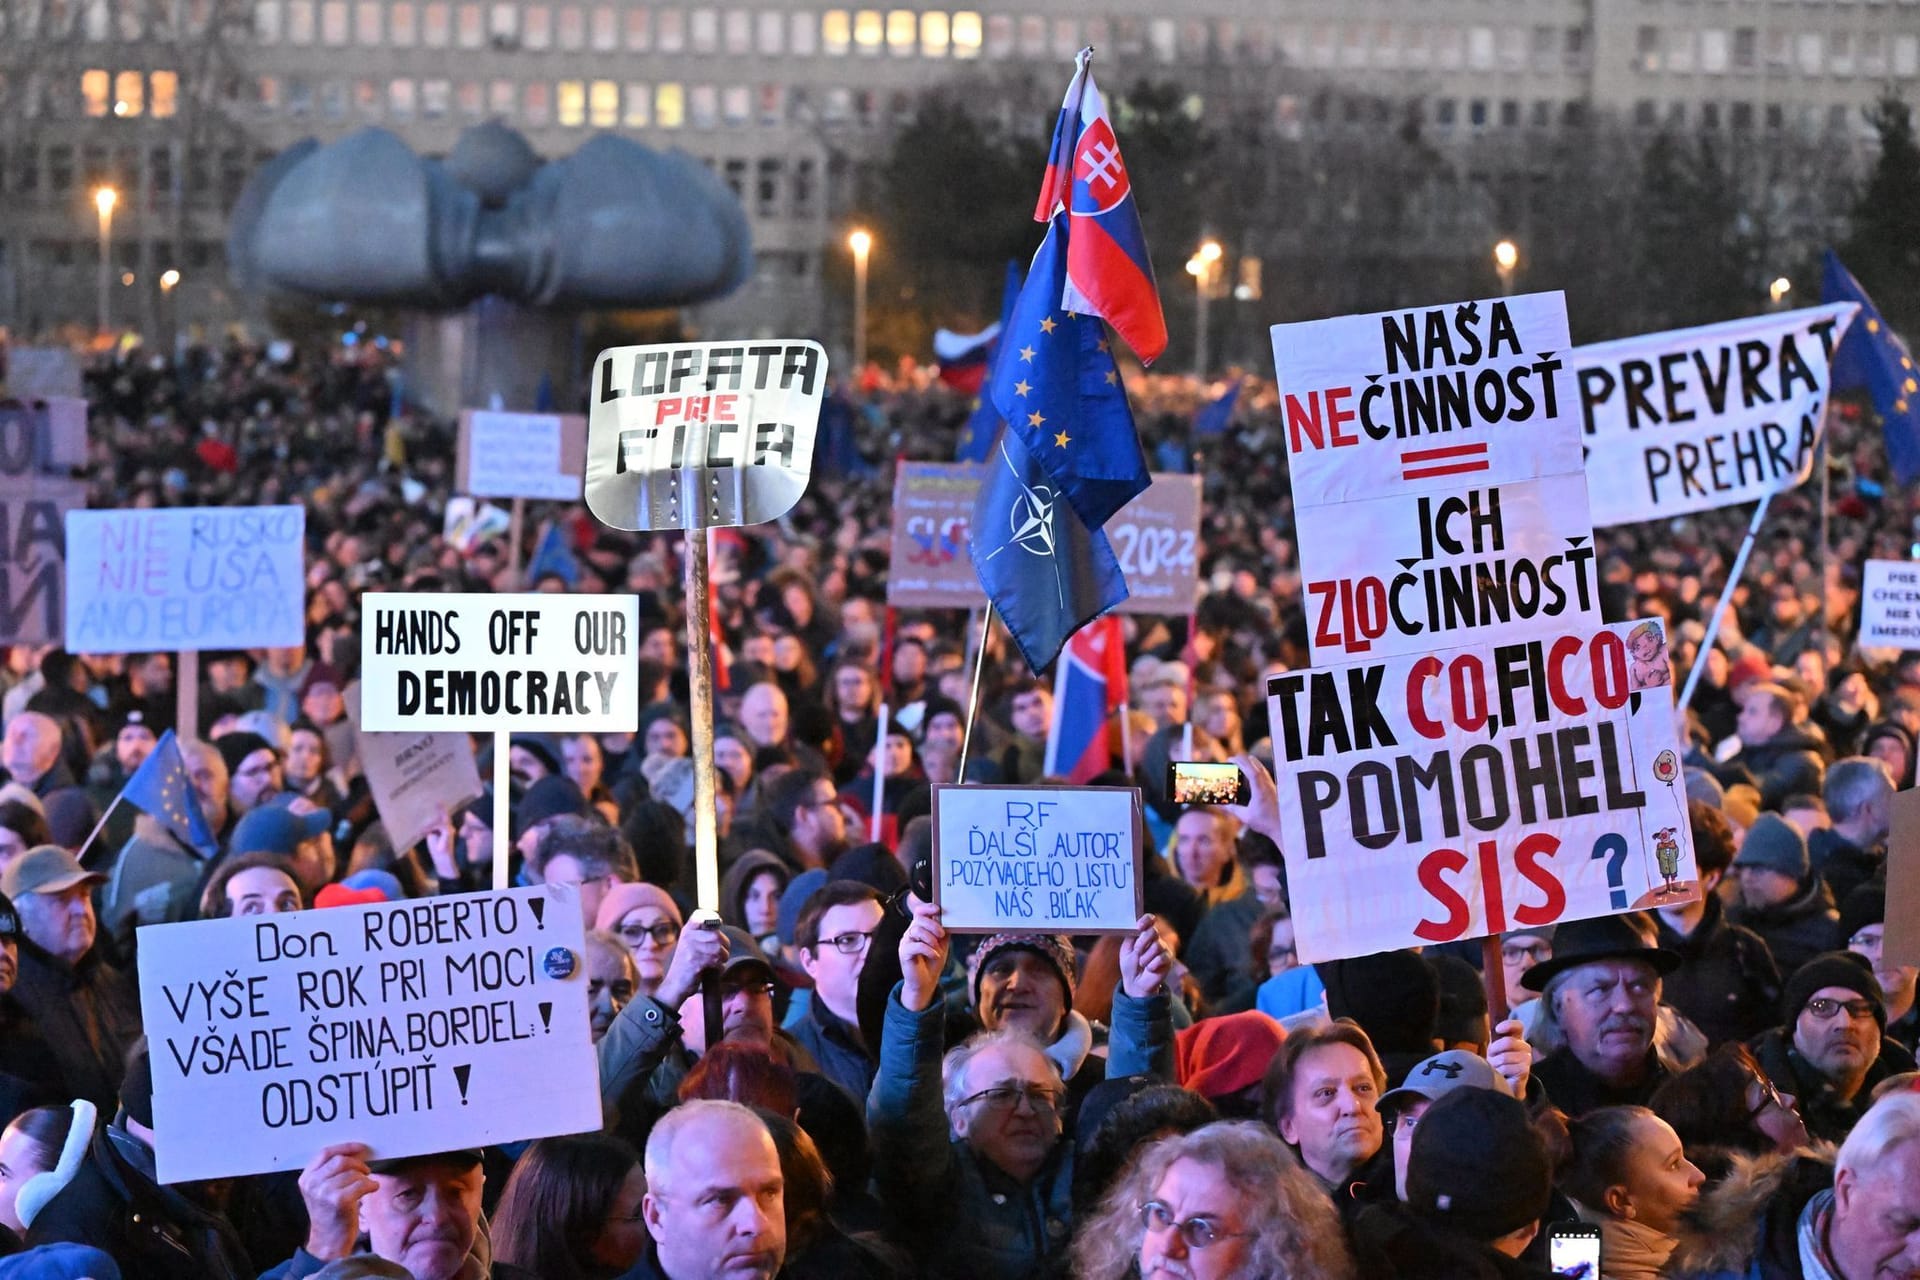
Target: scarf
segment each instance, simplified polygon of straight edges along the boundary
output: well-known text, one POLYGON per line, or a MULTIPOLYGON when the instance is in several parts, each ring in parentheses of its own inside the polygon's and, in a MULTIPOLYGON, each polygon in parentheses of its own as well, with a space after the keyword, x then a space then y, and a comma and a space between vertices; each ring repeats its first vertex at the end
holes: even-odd
POLYGON ((1601 1231, 1601 1280, 1659 1280, 1670 1256, 1677 1247, 1678 1241, 1637 1221, 1617 1218, 1575 1201, 1574 1206, 1579 1219, 1598 1226, 1601 1231))
POLYGON ((1797 1235, 1798 1249, 1803 1280, 1838 1280, 1839 1272, 1828 1253, 1826 1241, 1834 1203, 1834 1192, 1830 1189, 1820 1192, 1808 1201, 1799 1218, 1797 1235))
POLYGON ((1053 1043, 1045 1047, 1044 1053, 1060 1071, 1063 1081, 1070 1082, 1083 1066, 1091 1052, 1094 1038, 1091 1025, 1084 1016, 1069 1009, 1059 1035, 1053 1043))

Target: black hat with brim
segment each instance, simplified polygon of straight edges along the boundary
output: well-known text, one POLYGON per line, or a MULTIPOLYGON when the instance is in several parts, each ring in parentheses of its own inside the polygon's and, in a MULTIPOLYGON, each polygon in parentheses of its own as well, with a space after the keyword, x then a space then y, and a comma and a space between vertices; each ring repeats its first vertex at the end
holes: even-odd
POLYGON ((1682 962, 1677 953, 1649 944, 1625 916, 1609 915, 1562 924, 1556 929, 1553 940, 1554 957, 1527 970, 1521 978, 1521 984, 1531 991, 1542 991, 1553 978, 1566 971, 1584 964, 1605 960, 1628 959, 1647 963, 1663 976, 1674 971, 1682 962))

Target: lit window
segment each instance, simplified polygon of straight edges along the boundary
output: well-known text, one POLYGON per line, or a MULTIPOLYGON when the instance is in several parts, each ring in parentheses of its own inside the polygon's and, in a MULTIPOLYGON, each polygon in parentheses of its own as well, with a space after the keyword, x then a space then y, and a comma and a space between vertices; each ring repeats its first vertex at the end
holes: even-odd
POLYGON ((487 103, 489 114, 511 121, 515 114, 517 95, 517 85, 511 80, 497 79, 489 82, 487 103))
POLYGON ((880 11, 857 11, 854 20, 854 42, 860 52, 869 54, 878 52, 881 46, 883 37, 883 19, 880 11))
POLYGON ((253 36, 258 43, 269 45, 279 42, 281 29, 280 25, 281 9, 277 0, 262 0, 254 6, 253 36))
POLYGON ((447 115, 451 104, 451 82, 445 79, 430 79, 423 82, 421 88, 421 108, 424 119, 441 119, 447 115))
POLYGON ((758 16, 756 24, 756 48, 761 55, 778 55, 783 51, 785 28, 785 19, 781 13, 774 11, 763 11, 758 16))
POLYGON ((640 83, 628 83, 625 90, 625 103, 624 124, 631 128, 647 128, 651 121, 652 93, 650 86, 640 83))
POLYGON ((664 129, 676 129, 682 127, 685 121, 685 99, 682 85, 670 82, 658 86, 655 96, 655 119, 658 126, 664 129))
POLYGON ((489 36, 494 42, 511 45, 517 35, 519 16, 518 5, 511 3, 495 3, 490 10, 489 36))
POLYGON ((296 45, 311 45, 314 37, 314 9, 313 0, 289 0, 287 7, 287 38, 289 43, 296 45))
POLYGON ((456 92, 458 108, 463 118, 470 120, 479 120, 484 114, 483 88, 478 82, 462 81, 456 92))
POLYGON ((560 81, 556 96, 556 117, 558 124, 564 127, 580 127, 585 121, 585 92, 583 81, 560 81))
POLYGON ((982 27, 980 15, 972 11, 958 11, 951 16, 951 41, 955 58, 966 59, 978 57, 982 49, 982 27))
POLYGON ((1494 38, 1492 30, 1487 27, 1477 26, 1468 30, 1467 49, 1468 65, 1474 69, 1489 69, 1494 63, 1494 38))
POLYGON ((1154 55, 1159 61, 1170 62, 1175 61, 1177 46, 1176 25, 1172 19, 1161 18, 1152 20, 1148 27, 1148 39, 1154 55))
POLYGON ((829 10, 822 15, 822 46, 828 55, 844 55, 850 46, 851 33, 850 16, 846 10, 829 10))
POLYGON ((156 118, 170 118, 175 115, 177 108, 178 74, 170 70, 157 70, 149 74, 149 99, 150 115, 156 118))
POLYGON ((620 91, 617 83, 606 80, 596 80, 590 86, 589 107, 589 121, 595 128, 613 128, 619 123, 620 107, 620 91))
POLYGON ((144 78, 139 71, 122 71, 115 76, 113 114, 120 117, 137 117, 144 114, 144 78))
POLYGON ((592 10, 590 38, 591 46, 595 51, 604 52, 617 51, 619 43, 618 15, 614 7, 602 5, 592 10))
POLYGON ((355 82, 354 99, 357 111, 363 118, 378 119, 381 113, 379 90, 374 81, 364 79, 355 82))
POLYGON ((625 28, 625 46, 628 51, 639 52, 649 51, 652 46, 652 32, 651 11, 644 7, 634 7, 626 10, 624 22, 625 28))
POLYGON ((733 56, 752 52, 752 15, 744 10, 728 10, 724 17, 723 41, 725 52, 733 56))
POLYGON ((790 30, 790 46, 793 53, 802 56, 811 56, 816 53, 818 45, 816 20, 813 14, 797 12, 791 15, 790 30))
POLYGON ((1047 24, 1043 17, 1029 15, 1019 18, 1019 47, 1023 56, 1036 59, 1045 58, 1047 49, 1047 24))
POLYGON ((921 49, 923 56, 931 58, 941 58, 947 56, 950 40, 949 16, 943 11, 929 11, 921 15, 920 23, 921 49))
POLYGON ((1076 22, 1070 18, 1058 18, 1052 22, 1052 51, 1055 58, 1069 62, 1075 58, 1081 45, 1076 22))
POLYGON ((663 9, 657 14, 656 41, 659 52, 677 53, 684 51, 686 34, 684 13, 678 9, 663 9))
POLYGON ((543 81, 527 82, 523 87, 523 118, 527 125, 542 128, 551 122, 551 92, 547 83, 543 81))
POLYGON ((382 38, 382 7, 378 0, 359 0, 355 7, 355 41, 362 46, 379 46, 382 38))
POLYGON ((698 128, 712 128, 718 121, 718 95, 713 85, 695 85, 688 93, 688 117, 691 124, 698 128))
POLYGON ((525 11, 524 44, 526 48, 534 50, 545 50, 550 47, 552 35, 551 10, 546 4, 528 5, 525 11))
POLYGON ((100 42, 107 40, 111 32, 111 14, 106 0, 91 0, 84 11, 86 37, 89 41, 100 42))
POLYGON ((461 49, 478 49, 485 43, 484 18, 482 6, 477 3, 460 4, 457 13, 457 42, 461 49))
POLYGON ((320 12, 322 41, 326 46, 339 47, 346 45, 349 39, 349 15, 346 0, 325 0, 320 12))
POLYGON ((1729 48, 1728 33, 1723 29, 1707 29, 1700 32, 1700 69, 1709 74, 1722 74, 1729 68, 1729 48))
POLYGON ((912 10, 891 10, 886 16, 886 38, 889 51, 896 56, 911 56, 915 51, 917 43, 917 16, 912 10))
POLYGON ((410 119, 414 111, 416 94, 414 81, 409 78, 396 78, 390 82, 388 97, 389 112, 397 121, 410 119))
POLYGON ((781 124, 785 117, 784 89, 778 84, 762 84, 759 89, 759 111, 760 123, 765 126, 773 126, 781 124))
POLYGON ((85 112, 88 117, 105 117, 110 111, 111 75, 104 69, 91 69, 83 72, 81 88, 85 112))
POLYGON ((564 51, 578 51, 583 47, 585 39, 585 18, 582 9, 577 6, 567 5, 559 8, 557 22, 557 46, 564 51))
POLYGON ((723 114, 726 123, 730 125, 743 125, 749 123, 751 116, 751 95, 747 86, 729 86, 725 91, 723 102, 723 114))
POLYGON ((989 58, 1002 59, 1011 56, 1014 51, 1014 19, 1003 13, 988 16, 986 24, 986 53, 989 58))
POLYGON ((397 47, 412 47, 417 41, 416 9, 412 0, 398 0, 390 6, 388 18, 388 42, 397 47))
POLYGON ((693 11, 689 19, 690 44, 695 53, 710 54, 716 52, 718 45, 718 18, 713 10, 699 7, 693 11))
POLYGON ((450 6, 440 0, 435 0, 425 5, 423 13, 423 43, 431 48, 445 48, 449 42, 451 17, 450 6))
POLYGON ((280 95, 280 83, 275 76, 260 76, 257 83, 258 100, 263 113, 271 114, 279 108, 281 100, 280 95))

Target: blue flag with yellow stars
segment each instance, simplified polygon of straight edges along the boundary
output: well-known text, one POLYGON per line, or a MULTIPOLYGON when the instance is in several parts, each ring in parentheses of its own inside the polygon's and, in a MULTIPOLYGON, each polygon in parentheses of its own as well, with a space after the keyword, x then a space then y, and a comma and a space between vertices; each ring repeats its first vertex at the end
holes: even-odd
POLYGON ((1868 391, 1882 420, 1886 452, 1894 475, 1902 485, 1912 485, 1920 476, 1920 374, 1905 343, 1887 324, 1868 294, 1830 249, 1825 253, 1822 292, 1822 303, 1856 302, 1861 310, 1832 357, 1830 388, 1835 392, 1864 388, 1868 391))
POLYGON ((1089 528, 1099 530, 1112 515, 1150 485, 1147 464, 1102 321, 1068 312, 1060 306, 1067 268, 1065 214, 1054 216, 1017 300, 988 389, 991 400, 1035 461, 1089 528))
POLYGON ((1128 587, 1105 532, 1085 525, 1010 428, 1001 429, 977 497, 970 527, 970 554, 980 583, 1035 675, 1052 663, 1076 629, 1128 598, 1128 587))
MULTIPOLYGON (((956 462, 984 463, 990 457, 1002 423, 1000 413, 994 404, 988 387, 983 386, 973 405, 969 418, 963 426, 957 445, 956 462)), ((989 361, 990 374, 1006 347, 1002 340, 1012 322, 1014 309, 1022 284, 1022 278, 1017 261, 1008 261, 1000 319, 1000 335, 995 338, 989 361)))
POLYGON ((123 788, 122 798, 158 821, 181 843, 210 859, 218 853, 218 843, 193 790, 180 747, 173 731, 169 728, 123 788))

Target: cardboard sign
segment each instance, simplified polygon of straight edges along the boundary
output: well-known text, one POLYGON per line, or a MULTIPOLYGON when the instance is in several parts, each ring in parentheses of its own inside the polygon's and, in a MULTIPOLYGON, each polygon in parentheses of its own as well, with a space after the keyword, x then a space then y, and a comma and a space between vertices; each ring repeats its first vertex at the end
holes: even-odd
POLYGON ((804 492, 811 472, 818 421, 827 386, 827 357, 817 342, 769 339, 762 342, 731 341, 614 348, 600 353, 592 374, 586 478, 586 502, 597 519, 617 529, 648 530, 732 526, 770 522, 786 514, 804 492))
MULTIPOLYGON (((901 462, 896 470, 888 579, 888 603, 899 608, 982 607, 986 599, 967 554, 971 517, 983 470, 973 464, 901 462)), ((1202 479, 1189 474, 1153 473, 1150 487, 1120 510, 1104 528, 1128 582, 1130 596, 1115 611, 1181 616, 1192 611, 1199 597, 1198 552, 1202 479)))
POLYGON ((1886 874, 1886 907, 1882 965, 1920 966, 1920 878, 1920 790, 1908 790, 1895 793, 1891 803, 1891 826, 1886 874))
POLYGON ((602 1122, 588 1008, 583 922, 574 886, 548 885, 530 889, 145 927, 139 930, 138 960, 143 1019, 151 1047, 158 1180, 171 1183, 301 1169, 325 1145, 349 1141, 365 1142, 379 1159, 600 1129, 602 1122))
POLYGON ((1485 936, 1510 929, 1678 903, 1698 895, 1663 624, 1651 620, 1563 632, 1531 642, 1480 646, 1272 676, 1268 685, 1288 877, 1300 959, 1307 963, 1485 936))
POLYGON ((290 506, 72 511, 67 514, 67 595, 66 648, 78 654, 290 647, 305 645, 304 507, 290 506))
POLYGON ((1562 294, 1549 293, 1276 326, 1272 331, 1314 665, 1432 651, 1470 643, 1511 641, 1573 625, 1599 625, 1597 588, 1562 294))
POLYGON ((577 501, 582 497, 587 419, 579 415, 519 413, 467 409, 460 414, 455 488, 476 497, 539 499, 577 501))
POLYGON ((1592 518, 1599 527, 1655 519, 1756 500, 1802 483, 1811 471, 1825 412, 1831 357, 1859 306, 1843 303, 1582 347, 1572 353, 1583 419, 1592 518))
POLYGON ((379 815, 395 850, 409 850, 436 825, 443 811, 449 813, 484 793, 471 743, 465 732, 419 733, 360 733, 357 738, 358 755, 379 815))
POLYGON ((1134 788, 971 785, 940 785, 933 788, 934 847, 934 894, 948 932, 1132 933, 1143 908, 1138 790, 1134 788))
POLYGON ((80 361, 70 349, 54 347, 9 346, 0 351, 0 377, 11 395, 26 399, 57 396, 78 398, 83 395, 83 376, 80 361))
POLYGON ((1862 648, 1920 649, 1920 563, 1908 561, 1869 560, 1864 563, 1861 592, 1861 616, 1857 643, 1862 648))
POLYGON ((375 732, 494 730, 574 732, 633 732, 638 728, 639 696, 635 666, 638 642, 638 597, 631 595, 369 593, 363 596, 361 697, 362 729, 375 732))

